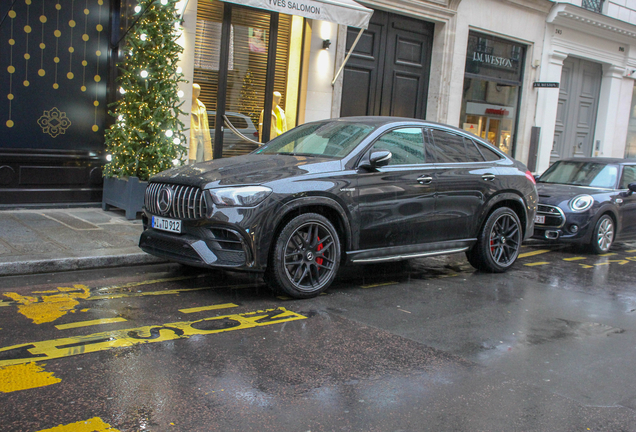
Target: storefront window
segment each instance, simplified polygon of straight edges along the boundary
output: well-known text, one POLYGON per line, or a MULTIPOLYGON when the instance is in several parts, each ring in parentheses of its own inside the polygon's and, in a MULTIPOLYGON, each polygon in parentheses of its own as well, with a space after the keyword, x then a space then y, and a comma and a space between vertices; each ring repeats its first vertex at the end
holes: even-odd
POLYGON ((463 129, 481 137, 508 154, 513 156, 514 148, 514 137, 517 119, 517 114, 522 78, 522 67, 525 50, 523 46, 486 35, 471 32, 469 38, 462 104, 461 125, 463 129))
MULTIPOLYGON (((225 116, 235 130, 225 127, 223 133, 222 156, 227 157, 249 153, 259 146, 256 142, 262 141, 259 132, 259 124, 264 112, 265 97, 268 75, 268 62, 271 12, 225 4, 220 1, 211 1, 199 1, 198 6, 195 48, 194 82, 202 87, 199 99, 207 108, 213 144, 217 101, 219 77, 220 66, 221 37, 223 22, 224 8, 231 7, 230 36, 227 83, 225 91, 225 116)), ((299 53, 290 54, 290 45, 292 38, 292 16, 279 14, 275 72, 273 76, 275 101, 281 110, 275 110, 279 126, 281 116, 288 111, 295 113, 296 106, 289 110, 285 109, 289 99, 295 104, 297 100, 297 86, 289 95, 288 85, 290 58, 299 58, 299 53)), ((295 115, 287 121, 289 129, 295 125, 295 115)), ((276 136, 270 132, 271 139, 276 136)))
POLYGON ((625 158, 636 158, 636 85, 633 91, 629 122, 628 129, 626 145, 625 154, 625 158))

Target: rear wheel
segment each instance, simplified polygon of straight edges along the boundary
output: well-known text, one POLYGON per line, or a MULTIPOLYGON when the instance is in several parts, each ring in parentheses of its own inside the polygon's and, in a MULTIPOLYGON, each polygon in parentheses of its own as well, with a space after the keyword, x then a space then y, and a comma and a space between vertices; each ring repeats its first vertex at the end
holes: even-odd
POLYGON ((341 254, 339 237, 331 222, 323 216, 315 213, 307 213, 294 218, 284 227, 276 239, 273 254, 267 270, 267 281, 274 290, 283 292, 295 298, 308 298, 316 296, 327 289, 335 279, 339 266, 341 254))
POLYGON ((514 211, 507 207, 502 207, 495 210, 490 214, 478 236, 477 244, 470 250, 466 254, 471 265, 480 270, 498 273, 506 271, 517 259, 522 241, 521 225, 518 217, 514 211))
POLYGON ((615 234, 615 228, 613 218, 606 214, 599 218, 595 226, 590 245, 592 252, 598 254, 608 252, 613 243, 615 234))

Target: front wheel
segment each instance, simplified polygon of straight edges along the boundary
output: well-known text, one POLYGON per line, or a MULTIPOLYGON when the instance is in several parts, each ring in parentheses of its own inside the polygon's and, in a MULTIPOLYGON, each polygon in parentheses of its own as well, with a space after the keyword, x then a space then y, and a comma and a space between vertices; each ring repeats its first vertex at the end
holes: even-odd
POLYGON ((522 241, 522 236, 521 225, 518 217, 514 211, 507 207, 500 207, 490 214, 478 236, 478 241, 472 249, 466 252, 467 258, 471 265, 480 270, 498 273, 505 272, 508 268, 514 264, 518 256, 522 241))
POLYGON ((331 222, 323 216, 315 213, 307 213, 296 217, 286 224, 276 239, 273 252, 266 274, 268 282, 274 290, 283 292, 295 298, 310 298, 318 295, 329 287, 335 278, 338 270, 341 256, 340 243, 337 232, 331 222))
POLYGON ((596 222, 590 245, 590 247, 593 253, 599 254, 608 252, 612 245, 614 240, 615 232, 614 221, 609 215, 605 214, 596 222))

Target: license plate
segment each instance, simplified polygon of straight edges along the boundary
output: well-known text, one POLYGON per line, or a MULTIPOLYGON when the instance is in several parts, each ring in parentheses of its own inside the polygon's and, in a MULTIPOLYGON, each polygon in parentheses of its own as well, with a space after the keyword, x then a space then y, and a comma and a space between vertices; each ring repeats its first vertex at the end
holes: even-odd
POLYGON ((181 220, 177 220, 164 218, 153 216, 152 219, 152 227, 156 229, 176 233, 181 233, 182 226, 181 224, 181 220))
POLYGON ((543 215, 536 215, 534 219, 534 222, 538 224, 545 224, 545 216, 543 215))

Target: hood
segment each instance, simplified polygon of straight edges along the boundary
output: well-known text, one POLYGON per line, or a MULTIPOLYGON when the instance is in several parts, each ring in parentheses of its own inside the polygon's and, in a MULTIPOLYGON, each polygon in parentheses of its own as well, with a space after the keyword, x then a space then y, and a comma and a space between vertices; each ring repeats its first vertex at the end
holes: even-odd
POLYGON ((571 185, 563 184, 543 183, 537 182, 537 189, 539 196, 539 202, 542 204, 553 205, 557 205, 562 202, 570 199, 582 194, 594 195, 602 193, 608 193, 608 189, 571 185))
POLYGON ((160 173, 149 180, 153 181, 193 185, 204 188, 240 185, 260 185, 274 181, 311 173, 321 173, 337 171, 341 170, 341 161, 328 158, 282 155, 251 154, 247 155, 219 159, 171 169, 160 173))

